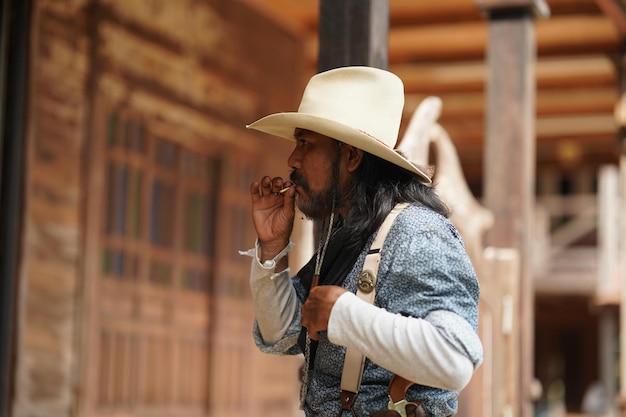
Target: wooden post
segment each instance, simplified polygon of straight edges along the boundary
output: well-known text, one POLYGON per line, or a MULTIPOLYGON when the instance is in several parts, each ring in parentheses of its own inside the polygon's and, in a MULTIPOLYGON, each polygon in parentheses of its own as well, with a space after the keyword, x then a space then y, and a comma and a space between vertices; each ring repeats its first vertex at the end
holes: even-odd
MULTIPOLYGON (((619 193, 619 171, 616 166, 606 165, 599 170, 598 186, 598 258, 597 277, 598 293, 609 294, 619 287, 615 283, 617 278, 616 273, 619 257, 619 228, 615 228, 618 221, 619 193)), ((615 398, 617 393, 617 387, 615 379, 615 371, 617 364, 614 352, 614 342, 618 337, 618 317, 613 309, 603 306, 599 319, 599 359, 598 363, 599 369, 599 378, 605 387, 609 398, 615 398)))
POLYGON ((485 12, 489 20, 487 59, 488 66, 487 101, 484 176, 484 205, 495 214, 494 227, 487 233, 486 246, 518 249, 520 254, 519 295, 515 317, 520 323, 517 348, 520 352, 512 357, 520 358, 516 364, 518 371, 517 404, 511 404, 511 415, 528 417, 533 414, 531 391, 533 364, 534 296, 531 253, 532 225, 532 215, 534 206, 535 158, 535 88, 536 44, 534 34, 534 16, 546 16, 550 13, 547 4, 541 0, 477 0, 478 7, 485 12))
POLYGON ((352 65, 361 65, 386 69, 388 64, 389 0, 320 0, 318 72, 334 68, 352 65))

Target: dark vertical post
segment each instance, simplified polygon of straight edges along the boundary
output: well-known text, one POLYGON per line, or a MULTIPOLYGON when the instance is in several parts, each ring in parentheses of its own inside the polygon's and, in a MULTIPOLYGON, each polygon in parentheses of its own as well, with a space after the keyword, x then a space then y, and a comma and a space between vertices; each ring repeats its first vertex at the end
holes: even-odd
POLYGON ((388 64, 389 0, 320 0, 319 41, 318 72, 334 68, 353 65, 360 65, 386 69, 388 64))
POLYGON ((495 225, 487 234, 487 246, 518 249, 521 255, 520 270, 520 293, 515 316, 520 321, 519 350, 516 356, 520 359, 517 364, 519 379, 518 392, 519 404, 512 404, 513 415, 529 417, 533 414, 531 392, 534 365, 533 343, 534 321, 534 295, 531 254, 535 173, 535 106, 536 84, 535 78, 536 48, 533 18, 538 15, 548 16, 549 12, 548 6, 541 0, 477 0, 478 7, 485 12, 489 20, 487 56, 488 75, 486 89, 487 96, 484 177, 484 205, 495 214, 495 225))
POLYGON ((28 74, 28 60, 31 0, 4 1, 0 13, 0 76, 0 141, 0 254, 0 322, 0 417, 11 415, 14 375, 14 349, 17 296, 17 279, 21 244, 20 240, 23 205, 23 189, 25 142, 26 98, 28 74))

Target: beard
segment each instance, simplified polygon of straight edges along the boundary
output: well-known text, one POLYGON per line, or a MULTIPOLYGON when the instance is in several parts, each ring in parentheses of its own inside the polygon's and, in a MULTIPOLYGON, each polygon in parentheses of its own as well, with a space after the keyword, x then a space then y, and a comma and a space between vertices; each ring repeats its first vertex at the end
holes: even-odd
POLYGON ((312 191, 309 186, 308 181, 298 172, 292 171, 290 178, 292 182, 301 187, 306 195, 305 199, 297 195, 296 204, 299 210, 308 218, 312 220, 322 220, 330 215, 333 208, 333 202, 337 196, 336 187, 338 182, 334 171, 332 177, 326 186, 321 191, 312 191))

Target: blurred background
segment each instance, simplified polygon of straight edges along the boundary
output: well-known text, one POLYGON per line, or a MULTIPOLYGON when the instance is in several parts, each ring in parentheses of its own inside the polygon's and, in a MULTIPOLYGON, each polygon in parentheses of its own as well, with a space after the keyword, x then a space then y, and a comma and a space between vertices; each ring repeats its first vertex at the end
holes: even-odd
MULTIPOLYGON (((274 357, 259 353, 250 337, 253 319, 248 284, 249 260, 237 253, 255 244, 249 209, 249 183, 265 175, 288 175, 289 142, 246 130, 245 125, 271 112, 296 110, 304 84, 318 69, 320 49, 333 44, 320 42, 320 0, 4 0, 2 7, 1 72, 0 283, 0 416, 68 417, 300 416, 297 403, 301 357, 274 357)), ((530 174, 521 173, 531 196, 513 193, 499 197, 530 206, 531 219, 499 232, 515 237, 522 229, 531 243, 530 251, 514 248, 512 257, 488 251, 489 241, 465 239, 480 248, 476 263, 484 294, 482 331, 486 362, 461 399, 460 415, 504 416, 523 415, 551 416, 612 415, 622 413, 620 342, 620 303, 626 253, 624 58, 626 6, 623 0, 388 0, 388 69, 401 77, 407 90, 403 134, 413 113, 427 96, 439 96, 443 104, 438 122, 451 138, 462 174, 454 185, 483 202, 493 177, 487 162, 523 159, 530 174), (519 15, 526 26, 525 43, 509 45, 510 53, 532 44, 523 72, 528 78, 508 82, 530 83, 527 113, 531 160, 513 148, 494 151, 485 139, 500 110, 489 106, 498 71, 489 46, 498 40, 492 25, 519 15), (532 267, 523 274, 507 263, 513 259, 532 267), (489 13, 496 2, 507 7, 504 14, 489 13)), ((296 248, 290 261, 294 271, 311 253, 306 242, 296 248)), ((306 238, 312 228, 303 221, 295 232, 306 238)), ((501 213, 486 202, 497 223, 501 213)))

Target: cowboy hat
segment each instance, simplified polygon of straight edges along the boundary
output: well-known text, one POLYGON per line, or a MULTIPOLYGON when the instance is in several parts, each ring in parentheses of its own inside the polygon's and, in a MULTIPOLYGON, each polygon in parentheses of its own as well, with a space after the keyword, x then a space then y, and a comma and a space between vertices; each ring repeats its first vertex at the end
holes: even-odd
POLYGON ((314 75, 306 86, 298 111, 272 114, 260 119, 245 127, 295 141, 294 132, 296 128, 310 130, 332 138, 384 159, 419 176, 424 184, 431 185, 431 179, 419 168, 394 149, 397 142, 404 102, 404 87, 402 81, 394 73, 371 67, 358 66, 337 68, 314 75))

